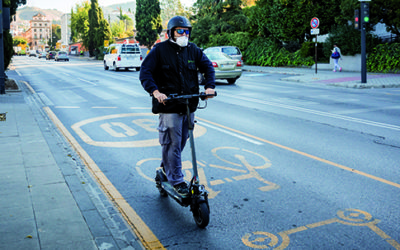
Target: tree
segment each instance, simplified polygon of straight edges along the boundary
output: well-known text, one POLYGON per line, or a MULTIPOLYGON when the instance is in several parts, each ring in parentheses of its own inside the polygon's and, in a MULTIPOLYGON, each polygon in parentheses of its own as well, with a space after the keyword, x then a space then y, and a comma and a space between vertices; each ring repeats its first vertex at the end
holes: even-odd
MULTIPOLYGON (((14 54, 13 45, 13 39, 9 31, 10 30, 5 30, 4 32, 3 30, 4 58, 4 69, 7 69, 9 65, 14 54)), ((10 22, 12 19, 13 15, 15 15, 18 7, 26 4, 26 0, 3 0, 2 3, 3 3, 3 7, 9 7, 10 9, 10 22)))
POLYGON ((371 21, 375 24, 379 22, 386 24, 386 30, 394 34, 398 37, 400 37, 400 0, 375 0, 370 3, 371 21))
POLYGON ((88 14, 89 18, 89 22, 88 41, 88 47, 90 56, 94 56, 94 51, 96 47, 98 47, 99 40, 97 39, 96 38, 98 30, 100 26, 100 22, 102 17, 99 15, 101 14, 99 8, 98 1, 96 0, 91 0, 91 7, 88 14))
POLYGON ((52 37, 48 40, 48 44, 51 49, 54 49, 56 47, 57 41, 61 39, 61 26, 56 24, 52 24, 51 29, 53 30, 51 31, 52 37))
POLYGON ((82 41, 85 47, 88 45, 87 41, 88 39, 89 21, 88 13, 90 8, 89 1, 85 1, 80 4, 76 4, 75 11, 76 12, 71 12, 71 32, 72 40, 73 42, 82 41))
POLYGON ((226 33, 233 34, 236 32, 242 32, 246 30, 248 18, 244 14, 242 8, 242 0, 229 0, 225 1, 219 0, 198 0, 194 5, 195 15, 190 18, 193 23, 193 29, 191 37, 198 46, 207 46, 211 39, 215 41, 221 40, 218 38, 226 33))
POLYGON ((160 8, 160 4, 159 0, 137 0, 136 5, 136 12, 135 16, 136 24, 137 34, 135 38, 143 45, 150 49, 152 45, 156 42, 162 30, 161 19, 160 12, 161 12, 160 8))
POLYGON ((162 25, 165 30, 167 27, 168 22, 172 17, 177 16, 184 16, 188 18, 190 17, 190 14, 188 10, 182 4, 180 0, 162 0, 160 1, 161 11, 161 17, 163 21, 162 25))

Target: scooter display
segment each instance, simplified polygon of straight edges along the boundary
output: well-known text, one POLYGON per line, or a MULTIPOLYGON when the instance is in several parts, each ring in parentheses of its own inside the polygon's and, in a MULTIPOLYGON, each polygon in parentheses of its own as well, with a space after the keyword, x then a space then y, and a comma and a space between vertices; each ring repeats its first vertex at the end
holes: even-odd
MULTIPOLYGON (((208 201, 208 194, 204 186, 200 184, 198 174, 196 156, 193 132, 194 127, 190 121, 189 99, 195 98, 199 98, 204 101, 208 96, 217 96, 217 92, 213 95, 208 95, 203 92, 199 94, 183 95, 171 94, 165 101, 177 101, 185 103, 187 110, 187 116, 189 124, 189 137, 191 149, 193 172, 193 176, 189 185, 189 193, 187 196, 183 196, 176 192, 173 186, 169 183, 163 169, 157 169, 155 178, 156 186, 163 197, 170 196, 182 206, 186 207, 190 206, 194 219, 198 227, 204 228, 208 225, 210 216, 210 209, 208 201)), ((205 108, 206 105, 198 108, 200 109, 205 108)))

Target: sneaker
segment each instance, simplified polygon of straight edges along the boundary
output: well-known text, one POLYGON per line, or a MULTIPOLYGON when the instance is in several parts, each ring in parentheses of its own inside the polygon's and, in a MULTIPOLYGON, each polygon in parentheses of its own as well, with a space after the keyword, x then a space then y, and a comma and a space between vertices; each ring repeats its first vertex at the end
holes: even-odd
POLYGON ((342 67, 340 67, 339 69, 340 73, 342 71, 342 67))
POLYGON ((174 188, 177 193, 182 196, 185 197, 189 194, 189 189, 186 183, 184 182, 181 183, 176 185, 175 184, 174 188))
POLYGON ((336 72, 336 70, 333 70, 333 72, 336 72))

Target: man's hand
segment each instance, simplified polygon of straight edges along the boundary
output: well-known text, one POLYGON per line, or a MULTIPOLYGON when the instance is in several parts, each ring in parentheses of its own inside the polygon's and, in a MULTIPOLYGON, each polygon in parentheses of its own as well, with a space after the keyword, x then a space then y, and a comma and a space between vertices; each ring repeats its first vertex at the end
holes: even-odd
POLYGON ((210 95, 214 95, 212 96, 207 96, 206 99, 211 98, 213 98, 215 94, 215 90, 211 88, 207 88, 205 91, 205 94, 210 95))
POLYGON ((163 103, 165 106, 165 99, 167 99, 167 96, 164 94, 159 92, 159 90, 157 90, 153 91, 153 93, 154 98, 156 98, 157 99, 159 103, 163 103))

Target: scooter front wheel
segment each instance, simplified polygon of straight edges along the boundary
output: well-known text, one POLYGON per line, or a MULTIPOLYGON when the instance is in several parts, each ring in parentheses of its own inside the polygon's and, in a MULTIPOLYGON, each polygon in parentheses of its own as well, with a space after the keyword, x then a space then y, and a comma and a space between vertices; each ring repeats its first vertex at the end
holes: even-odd
POLYGON ((192 211, 194 219, 198 227, 203 228, 205 228, 209 223, 209 209, 206 203, 204 202, 194 205, 192 205, 192 211))

